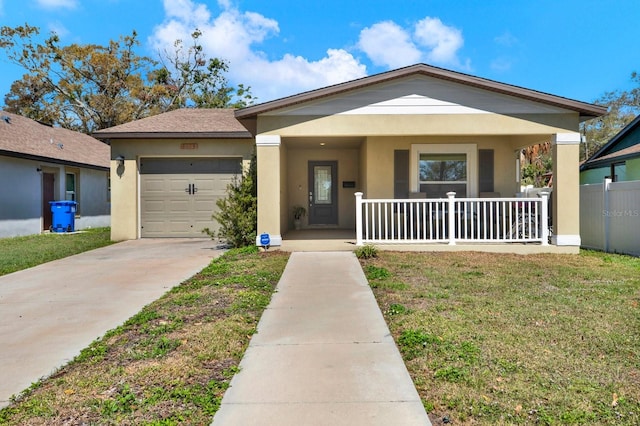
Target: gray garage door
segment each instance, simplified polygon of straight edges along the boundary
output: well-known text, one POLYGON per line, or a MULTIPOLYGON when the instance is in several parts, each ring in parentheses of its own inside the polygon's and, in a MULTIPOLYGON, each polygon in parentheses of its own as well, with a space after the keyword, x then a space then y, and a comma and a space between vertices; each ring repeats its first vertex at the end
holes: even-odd
POLYGON ((216 201, 226 196, 226 188, 241 171, 242 158, 148 158, 140 160, 141 237, 207 237, 201 232, 203 228, 218 229, 218 224, 211 217, 213 212, 217 210, 216 201))

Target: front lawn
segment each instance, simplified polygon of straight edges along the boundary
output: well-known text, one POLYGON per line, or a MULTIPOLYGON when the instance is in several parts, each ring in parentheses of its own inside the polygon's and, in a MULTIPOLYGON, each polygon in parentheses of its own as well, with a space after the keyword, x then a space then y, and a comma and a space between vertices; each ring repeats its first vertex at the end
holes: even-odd
POLYGON ((577 255, 533 255, 527 256, 480 253, 400 253, 382 252, 377 259, 362 260, 362 264, 389 326, 434 425, 567 424, 640 425, 640 258, 590 252, 577 255))
POLYGON ((38 265, 44 263, 108 245, 113 243, 110 239, 110 228, 95 228, 72 234, 62 234, 50 233, 20 237, 6 238, 0 238, 0 276, 38 265))

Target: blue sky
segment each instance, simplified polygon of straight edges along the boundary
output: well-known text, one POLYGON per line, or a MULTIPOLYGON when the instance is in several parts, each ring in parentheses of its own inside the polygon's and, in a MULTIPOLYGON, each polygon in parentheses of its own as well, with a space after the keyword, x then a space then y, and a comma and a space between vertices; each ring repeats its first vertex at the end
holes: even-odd
MULTIPOLYGON (((261 102, 421 62, 502 82, 583 101, 592 102, 608 91, 631 88, 630 73, 640 70, 640 22, 640 0, 530 0, 440 1, 420 0, 315 1, 269 0, 0 0, 0 26, 17 26, 25 23, 40 27, 44 34, 54 30, 64 43, 105 43, 136 30, 142 43, 138 53, 154 57, 164 49, 170 49, 176 39, 189 40, 189 34, 197 27, 203 32, 202 43, 209 57, 220 57, 229 60, 230 70, 227 76, 231 84, 251 86, 252 92, 261 102)), ((9 63, 0 51, 0 105, 12 82, 22 76, 21 69, 9 63)))

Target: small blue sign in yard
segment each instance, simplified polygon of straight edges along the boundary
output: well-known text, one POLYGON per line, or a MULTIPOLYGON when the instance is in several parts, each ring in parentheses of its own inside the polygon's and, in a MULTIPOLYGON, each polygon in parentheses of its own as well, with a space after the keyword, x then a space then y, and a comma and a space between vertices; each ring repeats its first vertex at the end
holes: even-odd
POLYGON ((264 233, 260 235, 260 242, 262 246, 269 246, 270 244, 270 237, 268 233, 264 233))

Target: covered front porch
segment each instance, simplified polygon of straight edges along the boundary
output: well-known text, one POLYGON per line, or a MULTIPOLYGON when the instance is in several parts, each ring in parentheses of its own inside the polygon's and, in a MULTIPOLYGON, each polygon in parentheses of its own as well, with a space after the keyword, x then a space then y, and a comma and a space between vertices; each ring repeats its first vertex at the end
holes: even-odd
MULTIPOLYGON (((489 251, 497 251, 495 245, 504 245, 509 252, 515 244, 573 246, 577 249, 580 244, 574 209, 576 200, 577 170, 574 166, 579 140, 579 134, 433 137, 429 136, 399 137, 308 137, 258 136, 259 216, 259 233, 270 233, 272 245, 288 245, 287 241, 300 239, 300 231, 312 232, 313 240, 335 240, 335 238, 317 238, 324 233, 330 236, 343 231, 353 236, 353 245, 371 244, 402 246, 461 246, 489 244, 489 251), (532 195, 520 193, 518 157, 521 149, 533 142, 550 141, 553 148, 555 187, 532 195), (294 224, 294 209, 303 206, 305 213, 297 230, 294 224), (431 174, 450 174, 439 180, 431 174), (452 172, 439 172, 446 168, 457 169, 452 172), (564 200, 558 210, 558 199, 564 200)), ((337 239, 345 240, 344 233, 337 239)))

